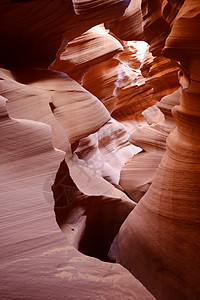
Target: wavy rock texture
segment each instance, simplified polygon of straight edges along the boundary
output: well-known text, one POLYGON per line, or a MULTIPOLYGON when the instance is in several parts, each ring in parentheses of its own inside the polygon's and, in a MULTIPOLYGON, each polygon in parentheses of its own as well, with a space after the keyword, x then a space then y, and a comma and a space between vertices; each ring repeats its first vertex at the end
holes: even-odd
POLYGON ((128 141, 130 134, 122 124, 113 119, 111 119, 94 134, 80 140, 79 144, 75 152, 79 159, 83 160, 86 165, 94 172, 99 174, 102 177, 116 186, 120 189, 119 182, 120 172, 122 167, 132 156, 141 151, 141 148, 137 147, 133 145, 128 141))
POLYGON ((1 264, 0 268, 1 280, 0 290, 2 299, 53 299, 57 298, 62 299, 86 299, 90 296, 94 299, 109 298, 111 290, 113 290, 112 297, 116 299, 154 299, 144 287, 120 265, 101 262, 94 258, 88 257, 75 250, 63 237, 55 222, 52 204, 53 200, 52 194, 49 189, 54 179, 59 163, 64 157, 65 152, 55 151, 51 145, 51 131, 48 125, 32 121, 11 119, 8 115, 5 106, 6 98, 0 97, 0 104, 1 150, 0 148, 1 172, 1 224, 3 229, 1 233, 1 264))
MULTIPOLYGON (((157 104, 142 112, 146 120, 146 124, 139 124, 138 122, 139 127, 134 129, 129 139, 131 143, 142 148, 143 152, 134 157, 123 166, 120 176, 120 184, 128 194, 134 201, 138 202, 147 191, 151 184, 156 172, 158 166, 163 156, 166 149, 166 139, 171 131, 175 126, 175 124, 171 114, 171 110, 175 105, 179 104, 180 91, 176 91, 180 85, 178 79, 178 71, 180 67, 177 63, 173 62, 169 59, 162 57, 153 57, 147 50, 140 67, 143 75, 145 76, 145 87, 153 87, 152 104, 157 102, 157 104)), ((125 51, 119 55, 122 56, 125 51)), ((139 106, 142 103, 137 102, 139 106)), ((148 99, 144 96, 145 101, 148 99)), ((115 116, 115 111, 112 115, 115 116)))
POLYGON ((51 65, 50 67, 52 70, 56 70, 64 72, 74 79, 81 82, 82 77, 84 73, 88 70, 88 68, 98 63, 102 62, 111 58, 116 54, 123 50, 121 43, 120 43, 99 26, 96 26, 81 35, 70 42, 68 44, 63 50, 60 48, 61 53, 51 65))
POLYGON ((145 54, 148 50, 145 43, 141 44, 134 42, 123 42, 124 51, 118 54, 113 58, 95 66, 86 72, 83 78, 83 86, 93 94, 99 98, 116 120, 121 121, 132 120, 148 107, 156 103, 153 99, 153 91, 150 85, 145 83, 145 79, 141 74, 140 68, 142 64, 145 54), (141 52, 136 48, 142 47, 141 52), (97 81, 99 84, 95 85, 97 81))
POLYGON ((179 61, 183 62, 183 66, 188 64, 188 61, 191 59, 187 56, 192 55, 193 59, 194 58, 198 59, 199 51, 199 18, 200 8, 198 3, 194 0, 190 1, 190 2, 185 0, 181 9, 174 20, 174 24, 171 31, 170 36, 167 38, 166 43, 164 50, 163 50, 166 56, 179 61), (181 30, 182 35, 179 34, 178 26, 183 26, 181 30))
POLYGON ((153 58, 147 51, 141 66, 142 73, 146 77, 144 86, 153 88, 152 100, 152 104, 159 101, 156 105, 149 108, 142 112, 147 123, 139 126, 138 128, 134 129, 129 139, 132 144, 142 148, 143 152, 134 157, 123 166, 120 176, 120 184, 128 194, 134 201, 138 202, 142 196, 146 193, 151 184, 156 172, 158 166, 163 156, 166 149, 166 139, 170 132, 175 126, 174 122, 171 115, 171 109, 177 104, 179 104, 179 100, 180 92, 175 90, 179 87, 178 76, 179 65, 163 57, 157 57, 153 58))
POLYGON ((143 24, 145 40, 149 45, 150 43, 150 50, 154 56, 160 56, 165 43, 166 38, 168 35, 170 31, 170 27, 168 23, 166 21, 162 14, 161 5, 162 1, 152 0, 142 0, 142 5, 141 5, 143 17, 143 20, 144 24, 143 24))
POLYGON ((84 74, 83 78, 82 85, 93 94, 100 99, 115 119, 125 122, 128 120, 131 121, 141 115, 141 113, 148 107, 153 105, 164 96, 172 93, 179 87, 179 83, 177 77, 179 66, 168 59, 159 57, 154 58, 149 53, 148 47, 144 43, 128 42, 120 42, 123 44, 124 50, 113 58, 91 68, 84 74), (99 84, 95 85, 97 81, 99 84), (141 75, 141 70, 143 75, 141 75))
POLYGON ((110 29, 110 31, 116 35, 119 39, 127 41, 136 40, 140 41, 144 39, 143 26, 142 22, 141 1, 142 0, 131 0, 130 4, 129 5, 125 11, 123 15, 116 20, 113 20, 105 23, 105 25, 106 29, 110 29))
POLYGON ((146 120, 149 126, 146 125, 140 126, 134 130, 130 136, 129 141, 134 145, 141 147, 143 151, 132 158, 122 167, 120 175, 120 184, 128 194, 134 201, 138 202, 147 191, 151 185, 157 169, 166 150, 166 140, 171 130, 175 128, 175 123, 173 117, 172 119, 171 111, 175 105, 179 104, 180 91, 178 90, 172 94, 162 98, 159 103, 143 112, 146 120))
POLYGON ((8 99, 8 110, 12 117, 19 118, 25 118, 50 124, 53 126, 54 140, 54 146, 65 151, 66 144, 62 142, 67 138, 70 142, 72 144, 84 137, 97 130, 110 119, 110 115, 99 100, 84 89, 76 82, 64 74, 53 71, 33 69, 27 69, 16 71, 13 73, 4 69, 1 69, 1 81, 0 83, 2 95, 8 99), (56 121, 52 114, 49 103, 52 103, 51 106, 58 120, 62 119, 62 120, 61 125, 56 121), (95 118, 89 119, 94 110, 96 114, 95 118), (62 125, 66 128, 64 133, 61 126, 62 125), (77 119, 82 120, 80 123, 77 123, 77 119), (63 119, 62 116, 68 116, 63 119))
POLYGON ((133 119, 148 107, 156 103, 153 98, 153 91, 150 85, 146 84, 146 80, 142 75, 140 69, 143 63, 145 56, 148 51, 147 44, 142 42, 137 43, 135 42, 123 42, 124 47, 124 51, 117 56, 117 57, 122 64, 118 72, 118 79, 115 84, 116 88, 114 92, 118 101, 112 114, 113 117, 120 121, 131 120, 133 119))
POLYGON ((118 59, 114 58, 112 58, 102 63, 95 66, 94 66, 84 74, 83 81, 82 83, 84 88, 89 91, 99 99, 104 105, 111 114, 114 110, 117 102, 117 99, 115 93, 116 87, 116 83, 118 79, 118 71, 120 67, 121 64, 118 59), (96 83, 97 82, 100 84, 96 85, 96 83))
POLYGON ((130 2, 130 0, 125 0, 127 1, 121 0, 106 0, 102 2, 103 1, 98 0, 92 1, 94 0, 83 0, 85 1, 77 0, 72 0, 75 12, 79 15, 92 14, 94 19, 98 13, 102 13, 106 16, 110 14, 108 13, 112 13, 112 15, 111 14, 110 19, 112 19, 112 17, 116 17, 113 13, 113 12, 117 11, 121 11, 127 7, 130 2))
POLYGON ((152 58, 153 62, 149 64, 148 57, 148 48, 145 49, 145 43, 127 42, 121 41, 121 44, 113 37, 107 33, 99 26, 88 31, 79 37, 70 42, 53 63, 50 68, 63 71, 78 81, 87 89, 101 100, 116 119, 124 122, 127 118, 130 119, 139 114, 149 106, 156 103, 163 96, 174 91, 178 86, 177 73, 178 67, 167 59, 161 58, 152 58), (141 76, 140 69, 144 70, 148 77, 147 81, 141 76), (152 92, 151 87, 154 87, 154 96, 152 99, 152 92), (150 69, 147 73, 146 60, 150 69), (114 55, 114 59, 108 59, 114 55), (105 47, 108 43, 110 47, 105 47), (96 84, 97 80, 99 84, 96 84), (122 53, 116 54, 118 52, 122 53))
POLYGON ((162 57, 155 57, 152 62, 151 66, 147 75, 146 84, 149 84, 154 90, 154 99, 159 102, 161 98, 172 93, 177 90, 177 89, 180 85, 178 81, 178 71, 180 68, 178 64, 174 62, 169 59, 162 57))
POLYGON ((200 51, 199 36, 199 5, 197 1, 190 1, 186 0, 173 22, 172 29, 165 46, 165 52, 167 56, 182 62, 184 78, 180 80, 182 86, 180 98, 180 105, 173 108, 173 113, 177 126, 170 134, 167 140, 167 150, 158 168, 152 184, 148 191, 121 227, 119 235, 119 248, 120 252, 119 261, 125 266, 159 299, 198 299, 200 295, 199 283, 200 271, 199 251, 200 247, 199 238, 199 218, 200 208, 199 204, 200 194, 200 159, 199 110, 200 75, 198 67, 200 63, 199 58, 200 51))
POLYGON ((70 42, 57 59, 51 64, 50 68, 63 71, 83 85, 88 90, 100 99, 117 120, 121 121, 128 118, 132 119, 134 115, 139 114, 145 109, 155 103, 155 100, 152 100, 152 91, 149 84, 145 84, 145 80, 139 70, 145 55, 148 50, 145 43, 141 44, 134 42, 120 42, 115 38, 109 34, 102 27, 97 27, 88 31, 79 37, 70 42), (138 49, 140 46, 140 52, 138 49))
MULTIPOLYGON (((141 150, 128 142, 129 134, 124 127, 114 120, 110 120, 96 133, 80 140, 77 148, 73 154, 73 159, 66 155, 66 162, 62 163, 58 172, 53 188, 54 193, 56 218, 59 225, 66 235, 68 241, 83 253, 107 261, 115 261, 117 252, 116 236, 122 223, 130 212, 135 207, 135 203, 128 198, 125 194, 118 189, 114 188, 113 184, 119 188, 119 175, 122 165, 134 154, 141 150), (108 182, 109 180, 113 185, 108 182)), ((61 124, 64 130, 68 130, 68 125, 65 120, 68 116, 67 111, 65 114, 61 113, 58 118, 55 108, 53 112, 61 124)))
POLYGON ((183 4, 185 0, 177 0, 173 2, 168 0, 163 0, 165 1, 162 1, 161 9, 162 15, 167 22, 167 23, 171 25, 179 11, 179 10, 183 4))

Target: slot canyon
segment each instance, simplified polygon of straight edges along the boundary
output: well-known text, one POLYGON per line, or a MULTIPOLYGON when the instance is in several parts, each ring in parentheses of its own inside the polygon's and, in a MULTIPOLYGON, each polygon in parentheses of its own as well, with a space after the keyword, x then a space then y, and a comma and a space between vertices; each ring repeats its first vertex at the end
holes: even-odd
POLYGON ((111 300, 200 300, 200 0, 0 0, 0 191, 1 211, 0 220, 1 228, 0 299, 51 300, 111 300))

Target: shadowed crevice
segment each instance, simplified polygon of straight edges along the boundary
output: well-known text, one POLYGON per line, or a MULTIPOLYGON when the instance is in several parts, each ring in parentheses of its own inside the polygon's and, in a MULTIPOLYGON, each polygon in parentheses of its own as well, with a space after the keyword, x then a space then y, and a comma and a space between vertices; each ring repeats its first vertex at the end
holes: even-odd
POLYGON ((68 167, 64 159, 61 163, 55 179, 55 181, 52 187, 55 202, 54 211, 55 209, 56 220, 59 226, 64 232, 67 238, 70 238, 70 242, 76 246, 79 251, 87 255, 92 256, 104 261, 112 261, 108 256, 111 245, 123 222, 136 204, 123 201, 120 199, 111 198, 103 196, 88 196, 79 191, 70 176, 68 167), (84 220, 84 222, 80 222, 80 220, 84 220))

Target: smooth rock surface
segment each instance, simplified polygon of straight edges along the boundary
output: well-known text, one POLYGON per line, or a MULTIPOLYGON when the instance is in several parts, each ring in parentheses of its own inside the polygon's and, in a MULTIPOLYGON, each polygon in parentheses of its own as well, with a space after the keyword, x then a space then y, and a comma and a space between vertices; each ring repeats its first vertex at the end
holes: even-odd
POLYGON ((2 79, 0 83, 1 90, 1 94, 8 99, 7 105, 9 113, 12 117, 29 119, 46 123, 53 126, 53 143, 54 147, 59 148, 66 151, 67 146, 64 142, 67 138, 71 144, 97 130, 110 119, 110 115, 99 100, 83 88, 79 84, 63 73, 49 70, 27 69, 20 70, 13 73, 2 68, 0 75, 2 79), (57 123, 52 112, 52 109, 56 117, 61 123, 57 123), (95 118, 91 117, 94 110, 97 113, 95 118), (77 122, 78 118, 82 122, 77 122))
POLYGON ((94 258, 88 257, 82 254, 69 244, 61 233, 55 221, 53 210, 53 197, 50 189, 60 162, 64 158, 64 153, 53 149, 51 145, 51 131, 48 125, 32 121, 11 119, 6 112, 5 105, 5 98, 0 97, 0 109, 1 145, 0 149, 1 171, 1 181, 0 185, 1 195, 1 257, 1 264, 0 268, 1 280, 0 293, 2 299, 75 299, 79 298, 84 299, 90 298, 95 299, 109 298, 111 291, 113 299, 154 299, 146 289, 127 271, 121 265, 102 262, 94 258))
POLYGON ((104 29, 99 26, 96 26, 74 39, 65 46, 63 44, 63 48, 64 49, 60 48, 60 55, 58 55, 55 61, 50 65, 50 69, 64 72, 74 79, 80 82, 82 81, 82 77, 89 67, 94 66, 95 64, 103 62, 111 58, 116 54, 124 50, 120 42, 116 39, 107 33, 104 29))

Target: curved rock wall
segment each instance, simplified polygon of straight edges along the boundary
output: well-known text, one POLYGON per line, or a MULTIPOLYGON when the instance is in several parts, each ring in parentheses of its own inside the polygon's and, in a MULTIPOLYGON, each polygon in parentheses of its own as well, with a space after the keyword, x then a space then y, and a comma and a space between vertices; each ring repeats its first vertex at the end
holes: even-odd
POLYGON ((200 181, 199 116, 199 57, 200 52, 199 35, 199 28, 200 7, 197 1, 185 1, 178 14, 174 13, 176 6, 170 5, 169 17, 166 17, 167 1, 163 1, 163 15, 172 25, 172 29, 165 43, 164 53, 169 57, 180 61, 183 66, 180 81, 182 85, 180 96, 180 105, 173 108, 173 113, 177 126, 170 134, 167 140, 167 150, 159 166, 152 184, 148 191, 124 223, 119 234, 119 261, 144 283, 147 288, 154 294, 157 299, 198 299, 200 294, 198 279, 200 277, 199 268, 200 263, 199 256, 200 243, 198 238, 200 226, 199 221, 200 208, 199 204, 200 194, 200 181), (175 19, 171 22, 172 15, 175 19))

